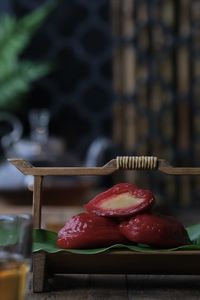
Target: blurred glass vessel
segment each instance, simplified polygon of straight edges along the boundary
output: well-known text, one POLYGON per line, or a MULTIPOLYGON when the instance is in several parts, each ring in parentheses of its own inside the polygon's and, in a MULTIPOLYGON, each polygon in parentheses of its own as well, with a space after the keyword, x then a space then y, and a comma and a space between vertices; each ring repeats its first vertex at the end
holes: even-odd
POLYGON ((1 299, 10 300, 24 300, 28 278, 27 275, 30 268, 31 257, 32 247, 32 217, 26 213, 21 215, 0 215, 0 283, 1 299))

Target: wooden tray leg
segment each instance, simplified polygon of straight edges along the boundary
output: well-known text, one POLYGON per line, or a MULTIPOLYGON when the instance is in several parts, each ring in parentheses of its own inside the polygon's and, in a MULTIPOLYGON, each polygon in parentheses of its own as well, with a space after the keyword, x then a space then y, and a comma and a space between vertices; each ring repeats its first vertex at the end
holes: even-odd
POLYGON ((43 176, 34 176, 34 180, 33 197, 33 208, 32 206, 33 214, 33 227, 36 228, 41 228, 41 206, 42 190, 43 176))
POLYGON ((46 274, 46 257, 45 253, 33 253, 33 283, 32 281, 33 287, 33 292, 44 292, 46 289, 46 279, 47 281, 46 274))

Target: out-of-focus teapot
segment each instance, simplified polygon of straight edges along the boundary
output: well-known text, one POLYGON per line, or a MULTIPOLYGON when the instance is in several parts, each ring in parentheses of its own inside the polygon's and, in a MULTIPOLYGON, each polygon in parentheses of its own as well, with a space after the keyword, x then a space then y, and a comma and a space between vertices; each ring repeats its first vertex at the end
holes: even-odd
MULTIPOLYGON (((48 110, 44 109, 40 110, 31 110, 29 114, 30 130, 30 138, 22 138, 23 132, 23 127, 19 119, 12 114, 8 113, 0 113, 0 124, 6 123, 11 130, 1 138, 1 145, 3 152, 4 159, 0 165, 0 176, 1 180, 0 185, 0 190, 14 189, 19 188, 19 189, 24 187, 32 181, 31 177, 26 176, 26 177, 13 167, 6 159, 11 157, 22 158, 36 165, 46 165, 53 166, 53 164, 58 164, 59 160, 66 156, 66 148, 63 140, 53 137, 49 137, 48 127, 49 123, 50 115, 48 110)), ((70 157, 70 161, 74 162, 70 157)))
MULTIPOLYGON (((0 165, 0 190, 15 189, 20 189, 32 184, 33 178, 30 176, 25 176, 18 171, 15 167, 8 163, 6 159, 11 157, 22 158, 37 166, 78 166, 82 165, 89 166, 95 166, 100 165, 103 161, 103 156, 106 150, 112 147, 112 142, 107 138, 103 137, 99 137, 94 140, 89 147, 88 150, 85 161, 81 162, 75 157, 67 151, 64 141, 56 137, 49 136, 48 128, 50 116, 49 110, 45 109, 40 110, 31 110, 29 114, 30 130, 30 138, 22 139, 23 129, 21 122, 14 115, 7 113, 0 113, 0 123, 7 122, 12 130, 1 138, 1 144, 4 154, 4 159, 0 165)), ((52 185, 52 178, 48 178, 47 184, 52 185)), ((58 185, 58 178, 53 178, 53 184, 57 180, 58 185)), ((63 182, 61 178, 59 178, 59 183, 63 182)), ((78 180, 75 177, 74 180, 78 180)))
POLYGON ((0 114, 0 121, 4 121, 10 124, 11 130, 9 133, 3 136, 1 142, 5 157, 21 157, 32 162, 40 162, 44 160, 50 160, 55 161, 59 157, 63 155, 65 151, 65 146, 64 142, 60 139, 49 136, 48 128, 50 115, 48 110, 43 109, 41 110, 31 110, 29 114, 30 130, 30 138, 26 139, 22 139, 23 128, 21 122, 16 117, 11 114, 0 114))

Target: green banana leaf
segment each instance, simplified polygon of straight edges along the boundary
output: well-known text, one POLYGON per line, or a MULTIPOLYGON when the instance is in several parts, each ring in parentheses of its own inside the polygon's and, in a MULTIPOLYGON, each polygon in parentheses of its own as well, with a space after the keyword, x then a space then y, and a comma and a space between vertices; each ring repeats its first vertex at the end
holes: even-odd
POLYGON ((191 226, 186 228, 186 229, 193 244, 189 245, 182 246, 174 248, 166 249, 153 248, 145 245, 134 245, 116 244, 109 247, 106 247, 94 249, 61 249, 56 246, 57 233, 49 231, 42 229, 35 229, 33 234, 34 238, 33 248, 33 252, 44 251, 49 253, 66 252, 80 254, 96 254, 110 251, 114 249, 137 251, 138 252, 158 252, 167 251, 190 250, 200 250, 200 224, 196 224, 191 226))

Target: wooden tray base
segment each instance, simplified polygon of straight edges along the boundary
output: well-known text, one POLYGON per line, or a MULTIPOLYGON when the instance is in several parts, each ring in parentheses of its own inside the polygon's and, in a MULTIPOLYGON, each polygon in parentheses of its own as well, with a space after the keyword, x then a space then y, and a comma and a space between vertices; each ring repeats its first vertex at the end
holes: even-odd
POLYGON ((47 288, 47 281, 52 275, 59 274, 149 274, 156 275, 160 274, 167 275, 200 275, 200 251, 185 251, 150 253, 146 253, 126 251, 114 251, 107 253, 103 253, 92 255, 73 254, 64 252, 61 252, 52 254, 40 251, 42 252, 33 253, 33 292, 44 292, 47 288))

